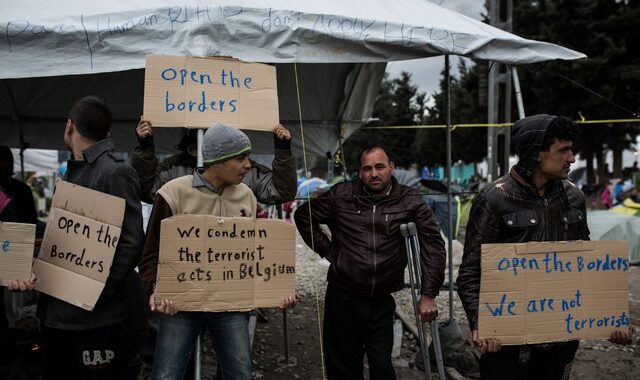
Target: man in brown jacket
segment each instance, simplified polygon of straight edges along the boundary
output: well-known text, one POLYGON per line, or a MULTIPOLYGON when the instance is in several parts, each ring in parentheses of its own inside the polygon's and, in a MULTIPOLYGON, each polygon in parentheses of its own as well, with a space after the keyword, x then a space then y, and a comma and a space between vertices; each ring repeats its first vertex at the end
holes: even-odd
POLYGON ((391 359, 393 339, 393 317, 395 303, 391 293, 404 288, 404 271, 407 261, 399 225, 414 221, 418 228, 421 252, 422 284, 419 312, 424 320, 431 321, 437 317, 437 307, 434 300, 444 279, 445 249, 438 224, 432 212, 416 190, 400 184, 393 176, 395 167, 382 146, 369 146, 362 150, 360 157, 361 163, 358 181, 337 184, 318 198, 302 205, 296 210, 295 219, 297 227, 306 244, 331 263, 328 275, 329 284, 326 290, 323 337, 328 379, 363 379, 363 355, 367 354, 371 379, 396 379, 391 359), (326 224, 331 232, 331 239, 320 230, 320 224, 326 224))

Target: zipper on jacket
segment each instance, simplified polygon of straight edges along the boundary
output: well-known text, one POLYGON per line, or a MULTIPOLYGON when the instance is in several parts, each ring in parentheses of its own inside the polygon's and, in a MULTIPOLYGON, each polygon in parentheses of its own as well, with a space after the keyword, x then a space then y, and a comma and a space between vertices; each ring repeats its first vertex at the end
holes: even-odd
POLYGON ((544 201, 544 217, 545 217, 544 221, 539 221, 540 223, 544 222, 545 224, 546 235, 543 240, 548 240, 550 237, 549 224, 550 226, 549 219, 549 214, 548 210, 549 202, 547 198, 545 196, 544 201))
POLYGON ((378 206, 374 204, 373 206, 372 213, 373 246, 373 256, 374 270, 372 279, 371 292, 371 296, 375 295, 374 294, 376 273, 377 271, 377 266, 376 253, 377 249, 376 244, 376 237, 375 220, 376 206, 378 206))

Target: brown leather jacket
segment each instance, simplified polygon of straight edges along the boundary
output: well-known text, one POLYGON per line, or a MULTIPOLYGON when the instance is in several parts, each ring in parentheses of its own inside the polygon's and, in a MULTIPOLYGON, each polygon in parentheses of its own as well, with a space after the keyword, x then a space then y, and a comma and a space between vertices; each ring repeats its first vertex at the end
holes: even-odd
POLYGON ((544 196, 537 194, 529 184, 512 169, 510 174, 500 178, 488 186, 478 194, 472 205, 467 226, 463 258, 457 279, 458 293, 463 304, 472 331, 477 329, 477 320, 481 267, 481 245, 485 243, 512 243, 537 241, 589 240, 589 231, 587 225, 584 194, 571 183, 567 181, 556 181, 549 183, 544 196))
POLYGON ((399 230, 399 225, 412 221, 416 223, 421 244, 422 294, 433 298, 437 296, 444 279, 445 249, 438 224, 431 210, 416 190, 399 184, 394 177, 392 187, 389 196, 373 198, 363 193, 363 185, 360 180, 334 185, 329 191, 297 208, 295 214, 296 225, 305 242, 321 256, 327 258, 331 263, 328 275, 329 282, 353 294, 363 296, 375 296, 390 293, 404 288, 404 269, 407 263, 404 241, 399 230), (326 224, 331 232, 331 239, 320 230, 320 224, 326 224))

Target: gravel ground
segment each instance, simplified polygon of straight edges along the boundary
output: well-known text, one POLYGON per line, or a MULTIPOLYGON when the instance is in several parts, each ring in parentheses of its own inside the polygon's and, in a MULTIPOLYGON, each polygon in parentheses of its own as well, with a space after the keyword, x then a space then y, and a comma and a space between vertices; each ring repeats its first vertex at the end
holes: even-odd
MULTIPOLYGON (((287 312, 287 321, 289 334, 289 361, 284 354, 284 349, 282 312, 275 309, 265 311, 269 322, 257 324, 254 352, 255 379, 323 379, 324 375, 320 345, 320 324, 322 320, 323 300, 326 287, 326 274, 328 263, 321 259, 304 244, 298 235, 297 248, 297 287, 304 300, 294 309, 287 312)), ((602 340, 583 340, 574 362, 571 379, 640 379, 640 355, 639 344, 640 338, 637 333, 631 346, 618 346, 602 340)), ((394 361, 398 379, 423 379, 425 374, 415 367, 415 359, 419 346, 413 336, 404 329, 400 354, 394 361)), ((633 324, 637 330, 639 322, 640 267, 632 267, 630 274, 630 312, 633 324)), ((453 313, 463 334, 470 341, 468 325, 461 303, 455 291, 453 297, 453 313)), ((398 309, 409 316, 413 315, 410 291, 406 289, 394 294, 398 309)), ((437 300, 440 322, 449 318, 449 290, 442 290, 437 300)), ((462 252, 462 245, 454 241, 454 266, 459 265, 462 252)), ((457 275, 457 269, 454 269, 454 282, 457 275)))

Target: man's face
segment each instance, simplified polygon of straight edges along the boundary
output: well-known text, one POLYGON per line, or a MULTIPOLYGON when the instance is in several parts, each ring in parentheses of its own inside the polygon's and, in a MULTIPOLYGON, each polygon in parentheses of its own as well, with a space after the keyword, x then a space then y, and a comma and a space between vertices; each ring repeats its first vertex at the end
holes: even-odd
POLYGON ((539 171, 546 179, 550 180, 567 179, 571 164, 576 161, 572 149, 573 141, 565 140, 560 140, 556 139, 551 145, 548 151, 540 152, 538 158, 538 167, 539 171))
POLYGON ((359 175, 365 186, 370 193, 374 195, 381 195, 385 193, 390 185, 391 181, 391 178, 395 172, 395 168, 394 163, 390 162, 386 154, 382 149, 376 148, 362 154, 360 171, 359 175))
POLYGON ((219 176, 225 183, 231 185, 231 184, 236 185, 241 183, 244 177, 251 168, 251 164, 249 158, 249 154, 245 154, 228 160, 221 163, 217 164, 219 176))

